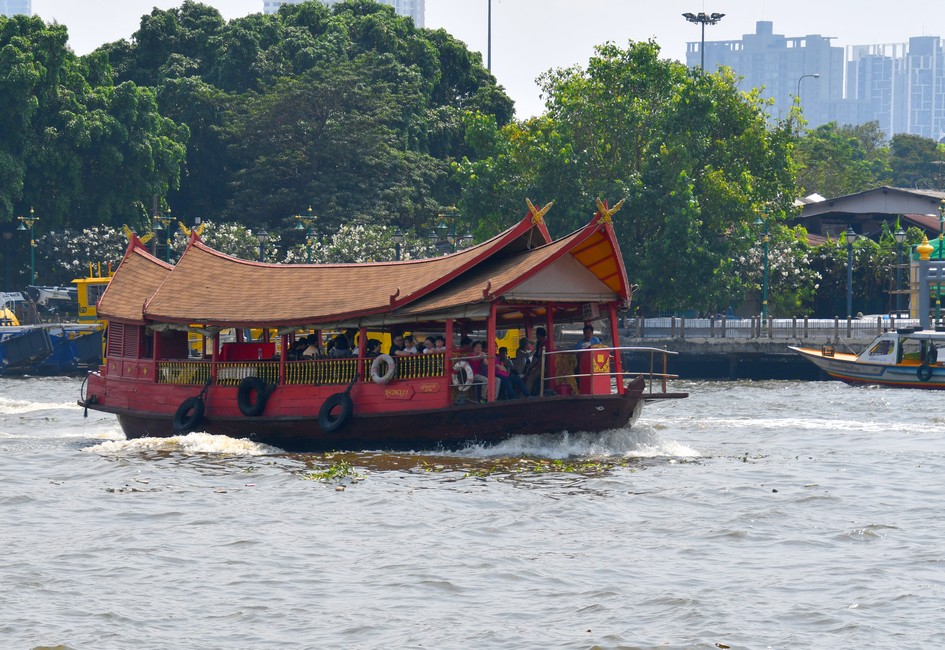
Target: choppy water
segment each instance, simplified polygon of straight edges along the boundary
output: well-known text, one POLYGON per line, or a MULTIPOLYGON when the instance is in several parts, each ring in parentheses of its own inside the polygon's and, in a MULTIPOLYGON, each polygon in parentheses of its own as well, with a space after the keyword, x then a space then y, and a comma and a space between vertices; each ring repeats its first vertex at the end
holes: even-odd
POLYGON ((849 388, 838 383, 758 382, 684 384, 691 399, 649 406, 635 429, 598 436, 554 436, 470 450, 451 457, 421 454, 288 455, 245 442, 196 434, 179 439, 125 442, 113 418, 74 407, 80 381, 71 379, 0 380, 0 648, 516 648, 936 648, 945 645, 945 425, 940 396, 917 391, 849 388))

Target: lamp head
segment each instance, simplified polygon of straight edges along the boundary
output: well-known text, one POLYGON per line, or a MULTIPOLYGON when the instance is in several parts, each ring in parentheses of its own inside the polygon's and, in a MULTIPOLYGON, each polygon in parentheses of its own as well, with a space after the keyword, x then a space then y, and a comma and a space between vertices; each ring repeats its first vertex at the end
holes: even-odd
POLYGON ((894 240, 898 243, 896 244, 901 244, 905 241, 906 237, 906 233, 901 226, 893 234, 894 240))

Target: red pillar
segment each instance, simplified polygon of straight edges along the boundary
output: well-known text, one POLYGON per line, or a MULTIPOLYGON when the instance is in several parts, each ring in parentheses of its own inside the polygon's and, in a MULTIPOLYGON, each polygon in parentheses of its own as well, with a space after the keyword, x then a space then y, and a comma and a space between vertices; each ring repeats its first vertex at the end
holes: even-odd
MULTIPOLYGON (((616 303, 611 303, 609 307, 609 314, 610 326, 612 333, 612 347, 619 348, 620 344, 617 314, 616 303)), ((616 384, 618 393, 623 394, 625 390, 623 379, 621 354, 619 350, 614 350, 614 370, 616 374, 616 384)))
POLYGON ((490 402, 495 401, 495 388, 496 384, 495 363, 497 358, 496 331, 496 303, 492 301, 488 318, 487 329, 487 400, 490 402))

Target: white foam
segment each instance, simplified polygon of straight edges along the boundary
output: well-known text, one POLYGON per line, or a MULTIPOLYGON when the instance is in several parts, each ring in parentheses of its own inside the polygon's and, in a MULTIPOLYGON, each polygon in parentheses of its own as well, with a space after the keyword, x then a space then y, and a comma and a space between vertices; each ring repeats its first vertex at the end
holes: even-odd
POLYGON ((171 451, 187 454, 212 454, 250 456, 272 455, 283 452, 278 448, 242 439, 231 438, 227 436, 202 433, 191 433, 184 436, 177 436, 157 438, 139 438, 131 440, 109 440, 82 450, 105 455, 127 455, 158 451, 167 452, 171 451))
POLYGON ((9 414, 19 414, 45 410, 70 409, 79 409, 78 405, 74 402, 39 402, 24 400, 18 400, 0 397, 0 415, 9 414))
POLYGON ((648 427, 636 427, 632 429, 616 429, 599 432, 567 432, 513 437, 497 444, 488 446, 480 445, 469 447, 458 453, 465 456, 477 457, 518 456, 523 455, 554 459, 560 459, 580 457, 591 458, 619 457, 626 458, 693 458, 701 456, 699 452, 674 440, 666 441, 654 430, 648 427))

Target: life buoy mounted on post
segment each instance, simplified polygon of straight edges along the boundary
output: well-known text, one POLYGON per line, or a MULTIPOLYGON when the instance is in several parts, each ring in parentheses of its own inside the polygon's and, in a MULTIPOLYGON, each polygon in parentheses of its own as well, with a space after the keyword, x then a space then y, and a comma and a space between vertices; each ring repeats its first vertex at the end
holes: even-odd
POLYGON ((251 376, 243 378, 239 385, 237 393, 237 403, 240 410, 243 415, 249 417, 256 417, 262 414, 265 409, 270 392, 270 386, 260 378, 255 376, 251 376))
POLYGON ((374 359, 371 365, 370 374, 372 381, 377 384, 387 384, 393 377, 396 371, 395 359, 390 354, 381 354, 374 359), (383 375, 380 372, 381 364, 386 364, 386 370, 383 375))
POLYGON ((452 373, 451 377, 453 386, 457 387, 460 392, 468 391, 474 381, 474 374, 471 366, 466 360, 460 360, 455 363, 452 368, 452 373), (465 377, 460 377, 461 372, 465 377))

